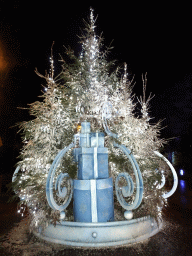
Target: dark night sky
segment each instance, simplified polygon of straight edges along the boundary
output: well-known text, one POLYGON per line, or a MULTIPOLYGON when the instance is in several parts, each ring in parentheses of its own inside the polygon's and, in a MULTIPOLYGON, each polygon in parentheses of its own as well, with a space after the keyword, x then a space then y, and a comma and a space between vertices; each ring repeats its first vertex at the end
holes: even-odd
MULTIPOLYGON (((141 75, 147 72, 148 83, 147 88, 147 95, 151 92, 157 96, 151 101, 151 115, 156 117, 155 121, 166 118, 162 125, 169 125, 164 131, 165 136, 178 136, 186 132, 191 116, 192 103, 191 92, 192 79, 191 66, 192 48, 190 7, 179 2, 171 6, 154 3, 148 5, 144 3, 126 3, 122 1, 117 3, 92 5, 98 18, 96 31, 99 35, 102 31, 105 39, 105 44, 109 45, 112 40, 114 48, 111 54, 112 58, 117 59, 120 63, 127 62, 130 76, 135 75, 136 84, 134 89, 138 96, 142 94, 142 82, 141 75)), ((7 128, 16 122, 24 120, 27 116, 23 110, 17 110, 18 106, 25 107, 27 103, 33 102, 40 93, 42 81, 34 72, 36 66, 42 74, 48 68, 51 45, 55 40, 54 51, 55 60, 63 50, 63 45, 72 47, 77 53, 80 49, 77 35, 81 34, 80 28, 84 27, 82 19, 86 20, 89 15, 89 4, 78 3, 61 1, 46 2, 42 1, 23 1, 19 0, 7 1, 1 1, 0 8, 0 59, 5 68, 0 65, 1 84, 0 96, 1 136, 8 134, 7 128)), ((56 66, 56 72, 60 68, 56 66)))

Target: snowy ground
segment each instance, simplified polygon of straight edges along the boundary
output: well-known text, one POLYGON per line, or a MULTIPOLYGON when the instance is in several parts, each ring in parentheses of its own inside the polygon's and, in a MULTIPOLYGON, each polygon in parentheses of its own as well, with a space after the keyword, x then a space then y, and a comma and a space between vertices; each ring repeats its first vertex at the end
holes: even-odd
POLYGON ((3 235, 0 239, 0 255, 12 255, 16 256, 18 255, 22 256, 35 255, 100 255, 149 255, 153 256, 156 255, 176 255, 174 256, 183 255, 191 255, 191 247, 190 243, 192 233, 192 229, 189 228, 173 221, 167 220, 165 222, 164 229, 160 231, 157 235, 143 242, 138 243, 130 245, 120 247, 100 249, 96 249, 74 248, 61 245, 52 244, 42 241, 38 239, 33 235, 29 233, 29 219, 30 218, 26 217, 19 222, 20 223, 15 223, 14 227, 6 234, 3 235))

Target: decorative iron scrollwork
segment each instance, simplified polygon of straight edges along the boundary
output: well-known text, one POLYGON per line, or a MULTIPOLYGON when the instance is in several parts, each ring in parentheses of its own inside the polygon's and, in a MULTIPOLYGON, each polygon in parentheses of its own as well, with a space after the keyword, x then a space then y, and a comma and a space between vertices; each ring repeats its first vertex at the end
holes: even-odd
POLYGON ((136 193, 134 201, 132 204, 130 204, 123 198, 130 197, 133 193, 134 189, 134 185, 133 181, 131 177, 128 173, 119 173, 117 177, 115 182, 115 186, 117 198, 122 207, 128 211, 138 208, 141 203, 143 195, 143 182, 141 173, 138 165, 134 157, 129 150, 123 145, 119 145, 116 143, 113 145, 119 148, 123 151, 130 161, 132 165, 134 173, 136 180, 136 193), (119 183, 120 178, 125 178, 127 185, 120 188, 119 183))
MULTIPOLYGON (((166 158, 160 153, 156 151, 154 151, 154 153, 165 161, 170 168, 172 172, 174 180, 173 181, 173 186, 171 190, 167 193, 163 194, 163 197, 166 198, 170 197, 176 190, 178 185, 178 177, 174 167, 173 166, 168 160, 167 158, 166 158)), ((161 189, 165 184, 165 177, 163 173, 162 176, 162 182, 158 188, 161 189)))
POLYGON ((115 185, 116 193, 118 200, 123 208, 125 204, 126 206, 127 204, 127 203, 124 198, 125 196, 125 198, 129 197, 133 194, 134 188, 134 184, 132 179, 128 173, 119 173, 117 177, 116 176, 115 185), (122 187, 119 186, 119 183, 122 178, 124 178, 126 181, 127 185, 122 187))
POLYGON ((60 173, 55 182, 55 191, 57 191, 57 196, 60 198, 64 199, 64 204, 58 205, 54 198, 53 183, 56 170, 62 158, 66 153, 68 151, 73 147, 75 146, 75 143, 71 143, 69 146, 60 151, 54 160, 49 171, 47 179, 46 188, 46 194, 47 200, 51 208, 55 210, 60 210, 58 211, 62 212, 66 209, 70 202, 72 198, 73 190, 73 180, 69 177, 68 173, 60 173), (61 184, 65 183, 64 184, 64 185, 61 184))
MULTIPOLYGON (((141 203, 143 195, 143 181, 139 166, 138 166, 137 162, 134 157, 130 150, 123 145, 120 145, 115 142, 114 141, 113 145, 121 150, 128 158, 132 165, 134 173, 136 180, 136 193, 134 201, 132 204, 129 204, 124 198, 131 196, 133 194, 134 186, 133 181, 131 177, 128 173, 120 173, 117 177, 115 182, 115 186, 117 198, 121 206, 126 210, 127 210, 124 215, 124 216, 132 210, 138 208, 141 203), (119 182, 120 178, 125 178, 127 185, 121 188, 120 189, 119 182)), ((117 134, 111 132, 107 124, 107 116, 106 111, 104 108, 102 119, 103 117, 103 126, 105 130, 106 133, 110 136, 115 138, 119 138, 117 134)))

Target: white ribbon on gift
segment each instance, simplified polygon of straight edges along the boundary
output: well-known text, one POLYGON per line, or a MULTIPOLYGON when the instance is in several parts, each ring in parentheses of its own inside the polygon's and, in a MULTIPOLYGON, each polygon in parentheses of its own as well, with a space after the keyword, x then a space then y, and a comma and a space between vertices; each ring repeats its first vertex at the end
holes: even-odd
POLYGON ((94 179, 92 180, 90 180, 91 190, 91 206, 92 218, 92 222, 98 222, 97 209, 97 198, 96 185, 96 181, 98 180, 94 179))
POLYGON ((97 147, 94 147, 94 179, 97 179, 98 177, 98 166, 97 151, 97 147))

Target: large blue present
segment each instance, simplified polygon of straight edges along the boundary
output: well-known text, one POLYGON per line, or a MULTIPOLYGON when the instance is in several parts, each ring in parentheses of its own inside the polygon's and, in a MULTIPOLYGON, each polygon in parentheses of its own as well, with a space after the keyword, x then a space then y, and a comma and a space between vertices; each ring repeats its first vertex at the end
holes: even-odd
POLYGON ((73 208, 74 214, 74 221, 79 222, 106 222, 114 220, 114 212, 113 189, 113 181, 111 177, 107 179, 91 180, 74 180, 74 204, 73 208))

